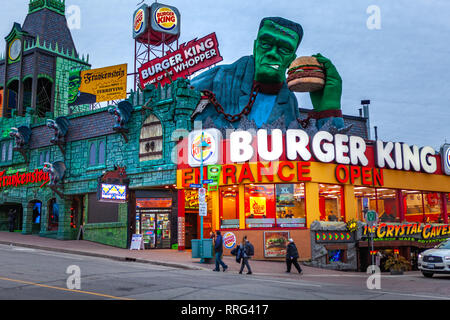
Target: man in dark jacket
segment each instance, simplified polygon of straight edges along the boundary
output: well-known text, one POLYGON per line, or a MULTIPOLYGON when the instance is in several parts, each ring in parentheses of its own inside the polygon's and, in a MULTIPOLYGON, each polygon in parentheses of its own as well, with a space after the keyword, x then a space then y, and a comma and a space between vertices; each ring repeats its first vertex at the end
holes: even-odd
POLYGON ((223 239, 220 231, 216 231, 215 247, 214 245, 215 251, 215 265, 216 265, 215 269, 212 270, 218 272, 220 271, 220 264, 223 268, 224 273, 228 267, 222 260, 223 250, 223 239))
POLYGON ((286 273, 290 273, 292 263, 295 267, 300 274, 302 274, 302 270, 297 260, 299 258, 299 254, 293 239, 289 239, 289 244, 287 245, 286 260, 287 268, 286 273))

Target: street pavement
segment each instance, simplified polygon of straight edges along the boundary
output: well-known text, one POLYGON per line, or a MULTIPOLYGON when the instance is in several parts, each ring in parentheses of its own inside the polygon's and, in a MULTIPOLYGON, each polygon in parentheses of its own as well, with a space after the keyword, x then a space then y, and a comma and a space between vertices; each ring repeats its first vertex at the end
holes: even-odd
MULTIPOLYGON (((230 299, 233 295, 216 296, 207 290, 211 287, 228 285, 226 283, 237 281, 244 291, 264 299, 258 288, 273 287, 274 292, 283 288, 290 291, 293 285, 303 290, 296 290, 293 299, 329 299, 333 300, 348 299, 381 299, 398 300, 402 299, 413 300, 450 299, 450 275, 435 276, 431 279, 423 277, 420 272, 416 271, 407 272, 403 275, 397 276, 383 273, 380 278, 380 288, 369 290, 367 282, 370 275, 363 272, 346 272, 316 268, 302 265, 303 275, 299 275, 295 270, 289 274, 285 274, 285 262, 263 261, 250 260, 253 275, 238 275, 240 265, 235 262, 234 257, 224 257, 224 261, 229 267, 227 272, 219 274, 211 271, 215 265, 200 263, 199 259, 192 259, 190 251, 164 250, 145 250, 139 251, 117 248, 87 241, 65 241, 40 237, 36 235, 23 235, 19 233, 0 232, 0 245, 21 250, 25 253, 27 248, 62 254, 70 254, 111 259, 117 262, 139 262, 132 265, 153 268, 169 268, 184 273, 182 282, 193 281, 191 287, 206 280, 211 281, 210 285, 205 285, 202 297, 214 299, 230 299), (249 280, 242 283, 242 278, 249 280)), ((199 299, 201 296, 192 296, 186 293, 183 297, 189 299, 199 299)), ((7 269, 0 271, 0 276, 8 277, 7 269)), ((284 291, 280 291, 278 298, 287 298, 284 291)), ((145 294, 145 298, 154 299, 158 297, 145 294)), ((179 291, 173 286, 173 294, 179 291)), ((164 281, 168 283, 172 280, 168 278, 164 281)), ((134 298, 144 298, 133 295, 134 298)), ((106 259, 106 263, 104 268, 108 268, 106 259)), ((179 279, 175 283, 181 283, 179 279)))

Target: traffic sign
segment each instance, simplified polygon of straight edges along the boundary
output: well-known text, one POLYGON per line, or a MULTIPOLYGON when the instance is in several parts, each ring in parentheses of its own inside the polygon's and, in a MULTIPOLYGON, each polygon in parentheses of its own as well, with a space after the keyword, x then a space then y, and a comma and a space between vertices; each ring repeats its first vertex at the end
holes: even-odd
POLYGON ((199 216, 206 217, 207 215, 207 203, 205 202, 199 202, 199 216))
POLYGON ((202 185, 200 184, 190 184, 190 188, 198 188, 196 189, 202 188, 202 185))
POLYGON ((369 226, 373 226, 377 224, 378 222, 378 215, 376 211, 370 210, 365 213, 364 218, 366 222, 369 226))
POLYGON ((214 180, 210 179, 206 180, 203 180, 202 183, 205 184, 210 184, 214 183, 214 180))

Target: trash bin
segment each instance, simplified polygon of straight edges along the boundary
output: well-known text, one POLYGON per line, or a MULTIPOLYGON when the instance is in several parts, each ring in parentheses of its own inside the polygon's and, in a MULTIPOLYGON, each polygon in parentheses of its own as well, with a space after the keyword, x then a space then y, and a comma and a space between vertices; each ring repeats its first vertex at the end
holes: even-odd
POLYGON ((213 258, 213 240, 211 239, 205 239, 201 240, 197 239, 193 239, 192 241, 191 239, 192 249, 192 258, 200 258, 209 259, 213 258), (202 248, 200 248, 200 247, 203 243, 202 248))
POLYGON ((192 241, 191 239, 192 253, 192 258, 201 258, 200 245, 201 241, 197 239, 193 239, 192 241))

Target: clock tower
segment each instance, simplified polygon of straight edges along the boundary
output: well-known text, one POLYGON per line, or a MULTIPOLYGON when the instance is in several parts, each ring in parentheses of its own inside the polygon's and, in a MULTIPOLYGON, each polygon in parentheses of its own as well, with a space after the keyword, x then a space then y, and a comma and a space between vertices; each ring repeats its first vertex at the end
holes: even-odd
POLYGON ((85 70, 90 68, 87 58, 81 58, 76 49, 65 15, 65 0, 30 0, 27 15, 23 24, 14 23, 11 31, 5 38, 5 51, 3 59, 0 54, 0 92, 4 96, 0 101, 1 117, 23 116, 29 110, 34 110, 34 114, 39 118, 45 118, 63 116, 71 113, 67 103, 67 94, 68 74, 71 69, 85 70))

